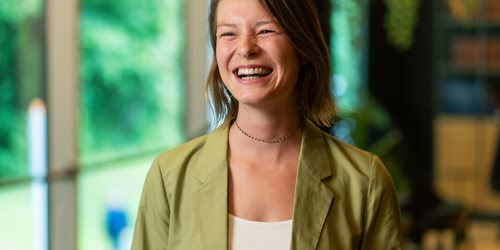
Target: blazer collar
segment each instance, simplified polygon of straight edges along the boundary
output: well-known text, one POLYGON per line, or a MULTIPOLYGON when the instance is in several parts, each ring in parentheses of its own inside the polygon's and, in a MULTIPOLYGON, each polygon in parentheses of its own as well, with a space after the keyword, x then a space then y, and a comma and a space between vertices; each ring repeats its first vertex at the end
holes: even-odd
POLYGON ((326 144, 324 132, 323 132, 307 118, 304 118, 304 129, 301 143, 301 147, 299 161, 299 166, 305 170, 307 170, 311 176, 309 176, 317 181, 320 181, 332 176, 332 170, 331 166, 327 163, 331 162, 330 157, 331 154, 328 151, 328 145, 326 144))
POLYGON ((329 182, 332 178, 331 154, 328 149, 323 132, 308 119, 304 119, 304 128, 301 146, 298 171, 295 190, 293 218, 291 246, 291 249, 316 249, 323 226, 329 211, 334 202, 334 193, 330 187, 329 182))
MULTIPOLYGON (((333 190, 326 185, 332 174, 331 157, 322 131, 306 118, 304 118, 304 127, 299 160, 299 164, 295 191, 292 232, 291 249, 312 249, 316 248, 323 225, 334 198, 333 190)), ((200 245, 205 249, 220 249, 222 245, 227 250, 228 200, 227 192, 228 188, 228 176, 227 149, 229 125, 224 125, 208 135, 199 158, 192 171, 192 175, 196 180, 198 187, 194 189, 192 196, 194 209, 201 240, 200 245)))
POLYGON ((225 125, 215 130, 207 136, 205 144, 202 149, 199 159, 193 168, 192 175, 195 178, 193 187, 192 200, 195 218, 194 218, 197 229, 197 239, 201 240, 195 243, 197 249, 227 249, 228 201, 227 197, 228 181, 227 147, 228 141, 228 130, 229 126, 225 125))
MULTIPOLYGON (((327 164, 317 164, 322 163, 330 162, 329 155, 324 137, 321 130, 317 127, 307 118, 303 118, 304 124, 304 129, 301 144, 301 149, 299 162, 299 166, 304 165, 308 172, 314 176, 310 176, 320 181, 332 175, 332 168, 327 164)), ((192 175, 202 183, 208 181, 213 174, 222 167, 227 167, 227 153, 229 125, 223 125, 207 135, 207 139, 201 153, 200 159, 193 169, 192 175)))
POLYGON ((220 171, 225 169, 227 172, 227 153, 228 139, 229 125, 223 125, 212 132, 208 134, 204 145, 201 151, 200 157, 197 163, 194 167, 192 172, 192 176, 197 179, 201 183, 205 183, 209 182, 214 175, 220 171))

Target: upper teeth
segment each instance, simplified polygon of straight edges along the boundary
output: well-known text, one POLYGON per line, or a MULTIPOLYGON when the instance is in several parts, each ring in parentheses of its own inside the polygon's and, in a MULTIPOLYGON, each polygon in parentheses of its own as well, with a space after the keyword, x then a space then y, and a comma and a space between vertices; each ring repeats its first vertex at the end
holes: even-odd
POLYGON ((238 76, 245 75, 261 74, 265 74, 270 73, 271 70, 267 68, 239 68, 238 71, 238 76))

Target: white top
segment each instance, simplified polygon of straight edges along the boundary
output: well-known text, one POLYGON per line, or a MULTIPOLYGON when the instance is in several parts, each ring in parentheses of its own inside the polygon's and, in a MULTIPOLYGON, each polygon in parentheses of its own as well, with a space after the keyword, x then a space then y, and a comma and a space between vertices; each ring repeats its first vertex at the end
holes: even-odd
POLYGON ((251 221, 236 217, 230 214, 229 215, 228 242, 229 250, 289 250, 290 248, 292 225, 292 220, 273 222, 263 222, 251 221))

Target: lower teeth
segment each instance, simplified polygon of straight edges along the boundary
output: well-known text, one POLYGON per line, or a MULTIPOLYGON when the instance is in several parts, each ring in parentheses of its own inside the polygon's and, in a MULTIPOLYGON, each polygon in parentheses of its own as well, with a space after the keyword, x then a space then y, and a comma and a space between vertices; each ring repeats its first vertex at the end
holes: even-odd
POLYGON ((242 79, 249 80, 256 79, 260 78, 260 76, 245 76, 240 79, 242 79))

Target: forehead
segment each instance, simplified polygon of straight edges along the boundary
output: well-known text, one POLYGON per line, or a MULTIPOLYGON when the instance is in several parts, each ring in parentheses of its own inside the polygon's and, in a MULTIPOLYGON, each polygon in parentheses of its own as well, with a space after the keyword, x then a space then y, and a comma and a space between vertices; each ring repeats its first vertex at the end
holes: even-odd
POLYGON ((260 22, 265 21, 273 23, 274 19, 267 11, 262 5, 259 0, 221 0, 218 4, 216 14, 217 25, 222 24, 237 24, 241 22, 255 21, 260 22))

